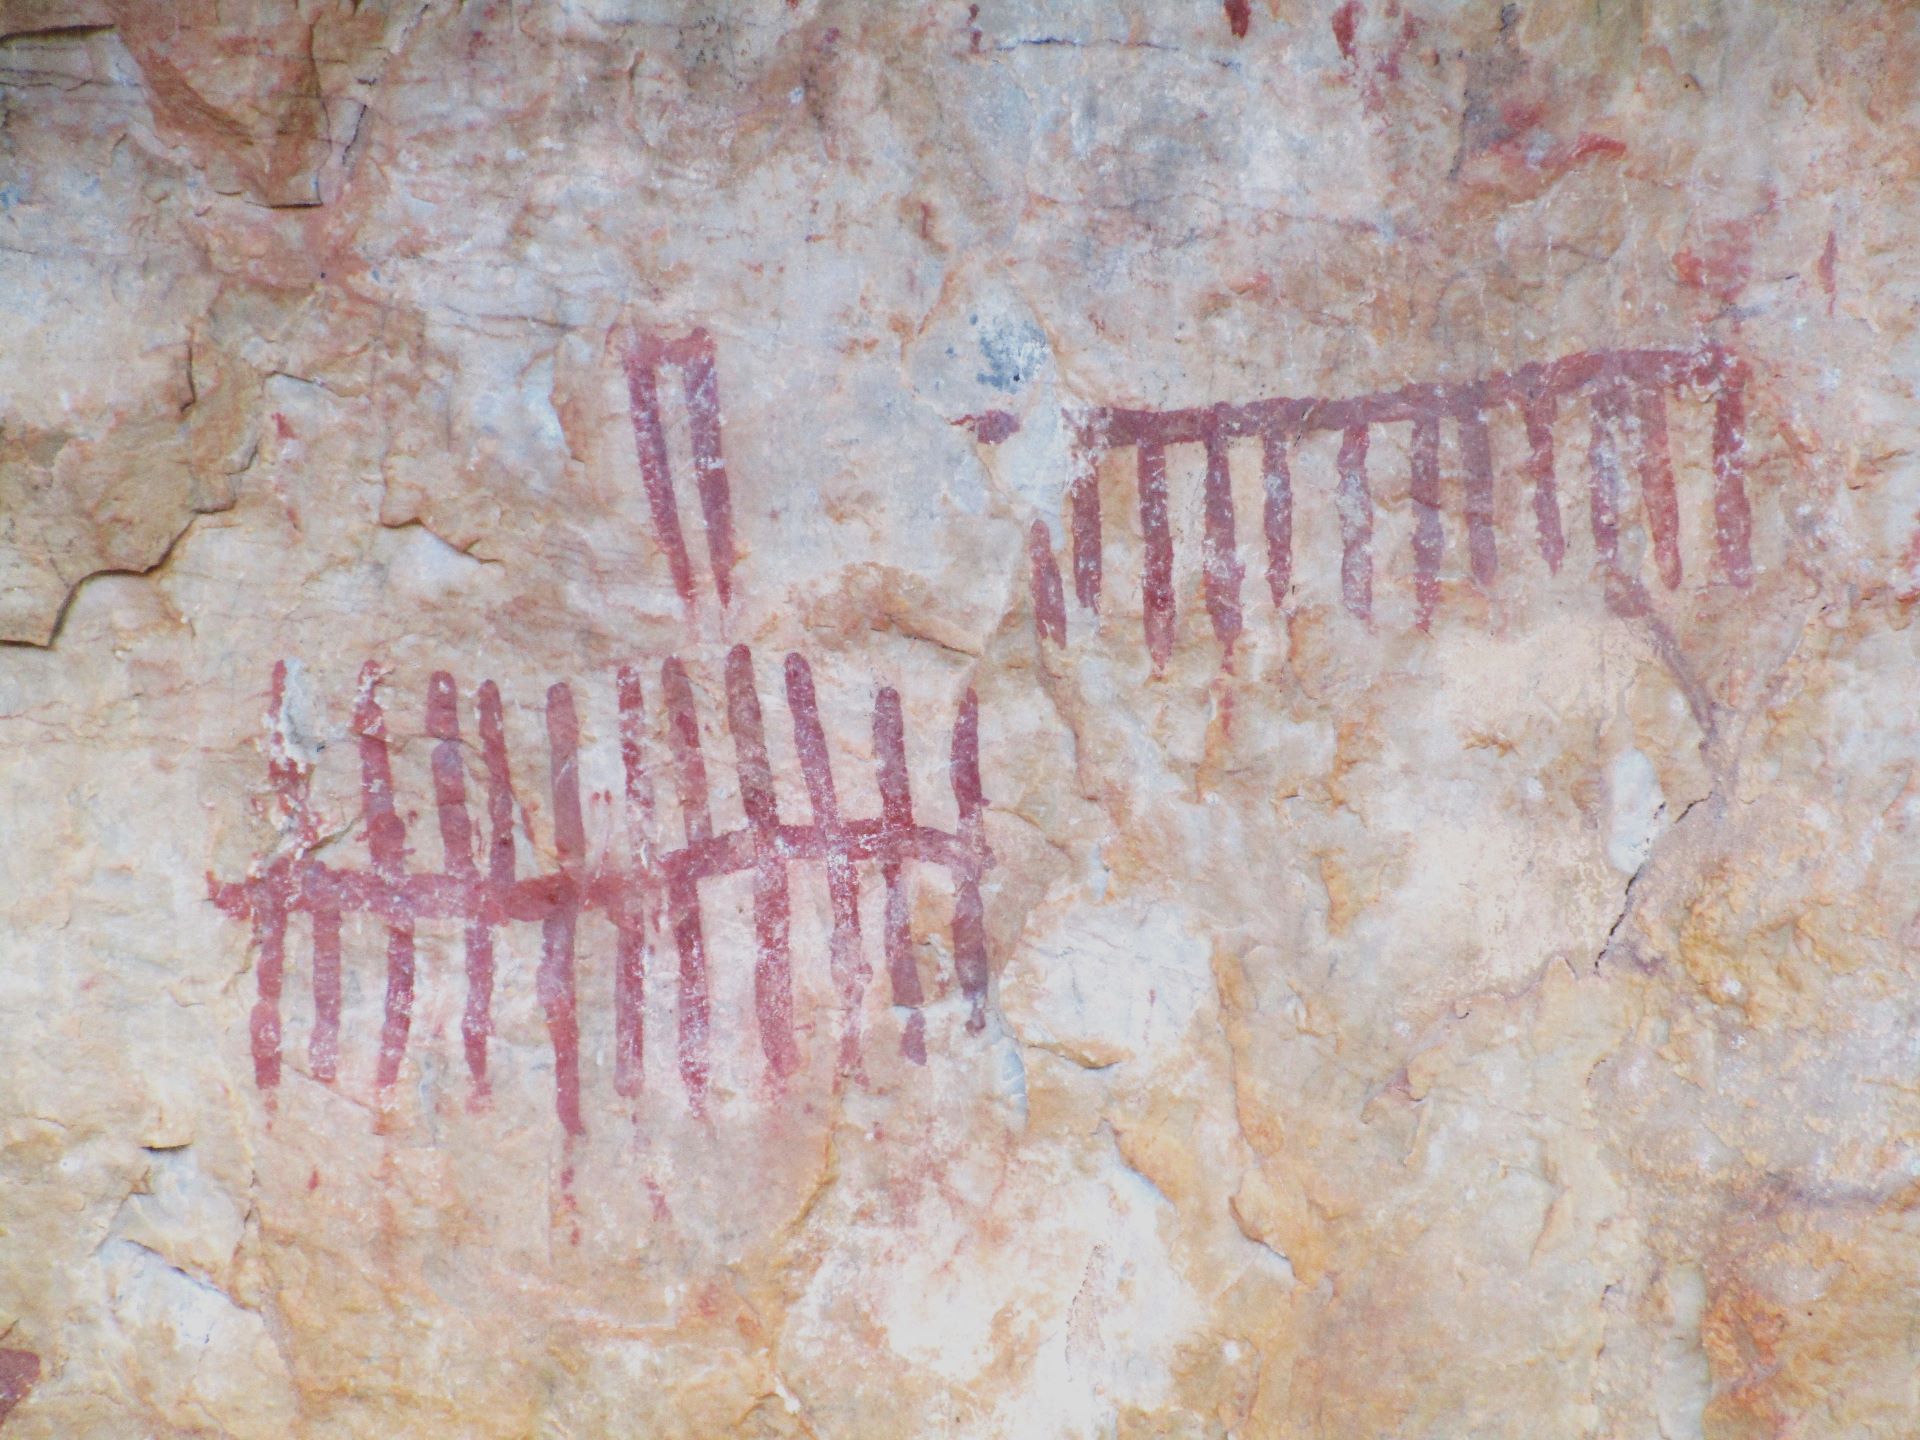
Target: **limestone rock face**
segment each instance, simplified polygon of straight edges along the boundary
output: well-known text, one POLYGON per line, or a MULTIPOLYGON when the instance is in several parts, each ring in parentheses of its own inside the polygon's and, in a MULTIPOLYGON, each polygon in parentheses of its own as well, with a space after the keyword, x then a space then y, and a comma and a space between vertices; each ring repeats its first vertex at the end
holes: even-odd
POLYGON ((1915 293, 1920 29, 1901 3, 1493 0, 1005 0, 914 6, 809 0, 429 4, 424 0, 0 0, 0 1429, 6 1437, 1182 1437, 1754 1440, 1920 1434, 1920 645, 1920 316, 1915 293))

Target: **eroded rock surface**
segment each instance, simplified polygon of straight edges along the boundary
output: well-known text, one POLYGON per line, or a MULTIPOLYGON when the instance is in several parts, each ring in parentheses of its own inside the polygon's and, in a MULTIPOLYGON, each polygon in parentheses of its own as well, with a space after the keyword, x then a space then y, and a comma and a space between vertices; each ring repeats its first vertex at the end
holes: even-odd
POLYGON ((1919 1426, 1920 902, 1913 155, 1920 34, 1900 4, 1373 0, 487 5, 0 0, 0 895, 0 1427, 6 1436, 1631 1437, 1910 1437, 1919 1426))

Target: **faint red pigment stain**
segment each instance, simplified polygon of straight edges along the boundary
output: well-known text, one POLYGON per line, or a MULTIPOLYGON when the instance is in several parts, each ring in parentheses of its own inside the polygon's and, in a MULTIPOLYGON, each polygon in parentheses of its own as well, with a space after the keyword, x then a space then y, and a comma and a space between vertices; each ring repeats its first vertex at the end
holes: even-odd
POLYGON ((1344 606, 1356 618, 1364 622, 1371 620, 1372 594, 1372 556, 1373 510, 1366 472, 1370 433, 1365 425, 1352 425, 1344 431, 1338 457, 1339 488, 1337 501, 1342 545, 1341 589, 1344 606))
POLYGON ((1223 8, 1232 34, 1237 39, 1244 39, 1249 32, 1251 20, 1251 7, 1250 0, 1224 0, 1223 8))
MULTIPOLYGON (((1141 594, 1146 645, 1157 670, 1170 656, 1175 634, 1174 551, 1165 453, 1170 445, 1201 445, 1206 451, 1202 546, 1202 598, 1225 661, 1244 626, 1241 567, 1227 456, 1230 442, 1247 438, 1260 444, 1267 585, 1275 610, 1284 610, 1293 577, 1293 488, 1288 452, 1310 433, 1340 434, 1335 501, 1341 536, 1341 592, 1344 608, 1362 622, 1372 619, 1374 508, 1368 477, 1370 431, 1380 425, 1411 425, 1411 487, 1416 625, 1427 629, 1439 605, 1447 504, 1440 460, 1443 426, 1454 427, 1460 456, 1459 507, 1466 528, 1468 572, 1483 590, 1497 583, 1499 555, 1489 416, 1499 408, 1518 410, 1529 447, 1521 470, 1533 493, 1537 548, 1555 572, 1566 554, 1555 477, 1554 425, 1559 411, 1581 395, 1589 399, 1594 431, 1588 447, 1588 512, 1600 559, 1616 564, 1625 472, 1637 479, 1657 573, 1669 589, 1683 581, 1679 513, 1666 408, 1669 391, 1705 392, 1715 403, 1712 445, 1716 558, 1722 576, 1737 587, 1751 583, 1751 512, 1745 484, 1745 365, 1721 347, 1697 349, 1592 351, 1466 382, 1422 383, 1347 399, 1281 398, 1173 410, 1095 409, 1079 417, 1067 503, 1069 542, 1078 605, 1097 615, 1101 604, 1103 520, 1097 463, 1109 451, 1132 448, 1144 551, 1141 594)), ((1054 610, 1059 571, 1044 521, 1028 530, 1035 629, 1042 639, 1065 645, 1064 594, 1054 610)))
POLYGON ((1566 150, 1557 162, 1549 160, 1542 168, 1555 169, 1568 167, 1592 156, 1623 157, 1628 153, 1627 144, 1614 137, 1584 131, 1566 150))
POLYGON ((1817 274, 1820 286, 1827 299, 1827 312, 1830 317, 1834 314, 1837 289, 1837 234, 1831 228, 1827 235, 1825 246, 1817 264, 1817 274))
POLYGON ((250 1030, 256 1084, 270 1096, 281 1080, 281 1005, 289 924, 297 913, 311 917, 315 962, 314 1078, 332 1083, 338 1051, 340 917, 358 913, 383 920, 388 936, 387 996, 375 1081, 383 1091, 397 1082, 411 1034, 415 925, 423 921, 460 921, 467 950, 464 1045, 475 1097, 486 1094, 495 931, 514 922, 539 922, 543 938, 535 985, 554 1057, 556 1113, 569 1137, 584 1132, 575 952, 580 916, 598 910, 616 928, 614 1088, 623 1097, 641 1089, 646 934, 660 932, 662 912, 679 956, 678 1065, 690 1106, 703 1114, 709 1078, 710 984, 698 889, 702 881, 745 874, 754 882, 755 1021, 770 1075, 776 1083, 800 1064, 793 1029, 788 871, 795 862, 825 866, 833 917, 830 963, 843 1017, 839 1073, 857 1073, 860 1060, 858 1013, 870 973, 859 944, 859 864, 877 864, 886 885, 885 953, 895 1005, 907 1010, 901 1052, 918 1064, 925 1061, 923 997, 909 929, 907 867, 944 868, 953 884, 952 954, 972 1031, 982 1029, 989 981, 981 880, 992 859, 985 840, 976 699, 968 691, 955 718, 947 770, 960 820, 951 833, 918 822, 911 799, 900 696, 887 687, 875 699, 873 725, 881 814, 854 820, 841 813, 810 669, 797 653, 785 661, 786 698, 812 818, 807 824, 781 818, 750 651, 736 645, 725 662, 726 716, 747 824, 716 834, 691 678, 678 657, 661 664, 668 755, 685 841, 669 849, 655 839, 652 779, 641 738, 641 681, 631 668, 619 672, 620 737, 630 824, 625 856, 609 851, 590 865, 579 787, 580 722, 570 685, 551 686, 545 707, 555 869, 516 875, 512 795, 497 686, 485 681, 475 694, 491 836, 484 870, 473 858, 479 843, 459 765, 458 696, 452 675, 439 671, 429 680, 426 722, 443 859, 439 870, 408 869, 406 826, 394 801, 388 718, 380 703, 381 666, 363 668, 354 721, 361 761, 361 809, 372 864, 364 869, 330 867, 314 857, 319 830, 309 809, 310 768, 288 738, 286 662, 274 670, 268 719, 269 783, 293 837, 235 882, 208 881, 216 905, 252 925, 260 956, 250 1030))
POLYGON ((1164 444, 1145 438, 1137 445, 1139 517, 1145 552, 1142 578, 1143 612, 1146 641, 1156 669, 1163 668, 1171 654, 1175 631, 1174 554, 1170 521, 1164 444))
POLYGON ((704 329, 696 329, 684 338, 670 341, 643 335, 629 336, 623 361, 638 462, 656 538, 667 559, 674 586, 683 603, 692 604, 696 592, 691 560, 680 521, 658 392, 660 372, 669 367, 679 370, 690 428, 695 486, 704 520, 714 590, 723 607, 730 603, 736 553, 733 533, 730 488, 724 462, 714 342, 704 329))
POLYGON ((1002 410, 990 410, 977 415, 966 415, 952 422, 969 430, 978 442, 984 444, 999 444, 1019 431, 1021 423, 1017 416, 1002 410))
POLYGON ((1331 28, 1342 57, 1349 63, 1357 63, 1355 39, 1358 22, 1365 12, 1358 0, 1347 0, 1332 13, 1331 28))
POLYGON ((282 413, 275 411, 272 417, 277 436, 283 440, 296 438, 296 433, 292 425, 282 413))
POLYGON ((38 1382, 41 1372, 41 1360, 37 1354, 29 1350, 14 1348, 0 1348, 0 1424, 4 1422, 38 1382))
POLYGON ((1674 270, 1681 283, 1710 296, 1724 305, 1733 305, 1751 277, 1752 230, 1755 222, 1751 218, 1721 225, 1696 248, 1683 246, 1673 257, 1674 270))
POLYGON ((1387 52, 1377 63, 1375 72, 1397 83, 1401 78, 1401 62, 1421 32, 1420 22, 1411 16, 1406 16, 1387 52))
POLYGON ((1416 626, 1423 631, 1428 629, 1439 598, 1438 576, 1444 540, 1441 510, 1439 449, 1440 429, 1437 419, 1424 418, 1414 423, 1412 436, 1410 496, 1415 520, 1413 543, 1416 571, 1416 626))

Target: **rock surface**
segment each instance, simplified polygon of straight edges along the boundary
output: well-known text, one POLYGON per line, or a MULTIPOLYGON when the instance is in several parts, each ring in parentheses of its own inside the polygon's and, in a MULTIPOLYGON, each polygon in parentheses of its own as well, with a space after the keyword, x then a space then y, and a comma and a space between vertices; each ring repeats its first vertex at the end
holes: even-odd
POLYGON ((398 0, 0 0, 0 1025, 0 1427, 7 1437, 1608 1437, 1910 1437, 1920 1425, 1920 716, 1913 705, 1920 562, 1915 245, 1920 30, 1900 3, 1283 0, 469 4, 398 0))

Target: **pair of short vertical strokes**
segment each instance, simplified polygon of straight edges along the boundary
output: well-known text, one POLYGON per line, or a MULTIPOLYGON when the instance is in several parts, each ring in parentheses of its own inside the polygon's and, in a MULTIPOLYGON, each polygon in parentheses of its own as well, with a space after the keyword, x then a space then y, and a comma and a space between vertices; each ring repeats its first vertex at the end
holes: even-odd
POLYGON ((697 329, 683 339, 668 341, 650 336, 631 336, 623 359, 639 468, 657 540, 666 555, 675 588, 683 603, 692 604, 695 594, 694 578, 673 484, 658 390, 660 371, 669 365, 680 369, 689 423, 695 485, 703 515, 715 591, 723 607, 731 602, 731 574, 736 559, 729 484, 724 462, 717 372, 712 339, 704 329, 697 329))

